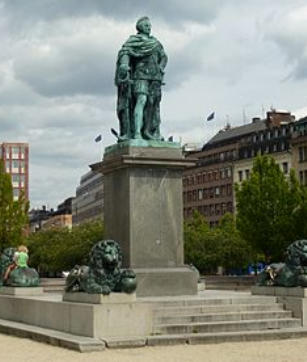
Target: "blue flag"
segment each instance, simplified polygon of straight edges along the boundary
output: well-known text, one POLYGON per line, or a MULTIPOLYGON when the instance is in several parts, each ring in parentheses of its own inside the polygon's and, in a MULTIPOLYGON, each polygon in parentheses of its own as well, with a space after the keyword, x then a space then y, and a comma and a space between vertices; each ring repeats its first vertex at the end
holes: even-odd
POLYGON ((213 120, 215 116, 215 112, 213 112, 207 117, 207 121, 209 121, 213 120))
POLYGON ((102 135, 101 134, 99 135, 95 138, 95 142, 100 142, 102 139, 102 135))

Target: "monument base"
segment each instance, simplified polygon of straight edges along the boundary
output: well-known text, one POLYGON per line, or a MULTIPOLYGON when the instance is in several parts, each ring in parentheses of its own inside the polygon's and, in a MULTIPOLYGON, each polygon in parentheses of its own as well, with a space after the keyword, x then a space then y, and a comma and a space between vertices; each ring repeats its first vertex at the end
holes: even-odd
POLYGON ((15 287, 5 286, 0 288, 0 294, 6 295, 21 296, 31 296, 40 295, 44 293, 44 292, 42 287, 15 287))
POLYGON ((278 303, 282 303, 287 310, 291 310, 294 317, 301 319, 303 328, 307 326, 307 288, 299 287, 289 287, 267 286, 254 286, 251 288, 251 292, 253 295, 257 295, 276 296, 278 303))
POLYGON ((63 301, 70 302, 84 303, 97 304, 106 304, 127 303, 131 303, 136 301, 136 294, 134 293, 129 294, 125 293, 110 293, 109 295, 97 294, 92 294, 81 292, 73 292, 69 293, 65 292, 63 296, 63 301))
POLYGON ((178 267, 174 268, 134 268, 137 278, 137 286, 136 293, 138 297, 157 296, 171 296, 190 295, 194 295, 198 292, 197 287, 198 289, 197 281, 198 277, 196 273, 188 267, 178 267))

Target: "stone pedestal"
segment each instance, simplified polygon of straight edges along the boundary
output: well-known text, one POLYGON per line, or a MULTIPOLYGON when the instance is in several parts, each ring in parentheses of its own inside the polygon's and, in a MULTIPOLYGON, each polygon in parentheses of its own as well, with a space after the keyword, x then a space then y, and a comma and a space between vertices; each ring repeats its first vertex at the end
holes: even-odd
POLYGON ((29 296, 42 295, 44 292, 42 287, 13 287, 5 286, 0 288, 0 294, 6 295, 19 296, 29 296))
POLYGON ((301 319, 302 326, 305 327, 307 326, 307 288, 299 287, 289 287, 267 286, 253 286, 251 289, 251 293, 254 295, 261 295, 274 296, 277 298, 277 302, 283 304, 286 310, 291 310, 294 317, 301 319))
POLYGON ((100 170, 104 175, 104 206, 105 238, 114 239, 120 243, 123 254, 123 267, 135 269, 138 281, 137 296, 186 295, 197 293, 197 275, 189 268, 184 266, 183 245, 183 213, 182 190, 182 173, 185 167, 194 166, 194 161, 184 159, 180 145, 175 143, 159 142, 130 141, 107 148, 105 152, 103 164, 92 165, 93 169, 100 170))
POLYGON ((63 295, 63 301, 70 302, 84 303, 97 304, 107 304, 128 303, 132 303, 136 301, 136 293, 129 294, 123 293, 110 293, 109 295, 97 294, 90 294, 82 292, 65 292, 63 295))

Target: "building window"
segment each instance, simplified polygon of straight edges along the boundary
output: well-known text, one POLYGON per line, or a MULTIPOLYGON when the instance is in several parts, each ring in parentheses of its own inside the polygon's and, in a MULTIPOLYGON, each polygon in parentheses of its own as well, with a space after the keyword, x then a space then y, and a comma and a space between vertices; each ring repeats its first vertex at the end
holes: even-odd
POLYGON ((304 147, 299 147, 299 162, 304 162, 306 159, 307 152, 307 148, 306 146, 304 147))
POLYGON ((20 158, 23 159, 25 158, 25 147, 20 147, 20 158))
POLYGON ((299 174, 299 180, 301 185, 305 184, 304 183, 304 176, 303 171, 300 171, 299 174))
POLYGON ((19 189, 14 188, 13 191, 14 200, 17 200, 19 196, 19 189))
POLYGON ((12 181, 13 187, 19 187, 20 177, 19 175, 13 174, 12 177, 12 181))
POLYGON ((198 200, 202 200, 203 198, 203 191, 204 190, 200 189, 198 191, 198 200))
POLYGON ((215 187, 215 195, 217 198, 220 194, 220 188, 219 187, 215 187))
POLYGON ((245 175, 246 179, 249 179, 250 174, 250 170, 248 169, 245 170, 245 175))
POLYGON ((5 165, 7 166, 5 168, 7 173, 10 173, 10 168, 11 164, 10 161, 6 161, 5 165))
POLYGON ((228 202, 227 205, 227 210, 228 212, 232 212, 233 210, 232 206, 232 202, 228 202))
POLYGON ((197 197, 197 191, 195 190, 193 190, 193 201, 196 201, 197 197))
POLYGON ((19 157, 19 147, 12 147, 12 158, 14 159, 18 159, 19 157))
POLYGON ((227 186, 227 195, 230 196, 232 195, 232 186, 233 185, 229 184, 227 186))
POLYGON ((243 178, 243 171, 238 171, 238 174, 239 182, 242 182, 243 178))
POLYGON ((282 165, 282 169, 284 173, 284 174, 288 174, 288 163, 287 162, 283 162, 282 165))

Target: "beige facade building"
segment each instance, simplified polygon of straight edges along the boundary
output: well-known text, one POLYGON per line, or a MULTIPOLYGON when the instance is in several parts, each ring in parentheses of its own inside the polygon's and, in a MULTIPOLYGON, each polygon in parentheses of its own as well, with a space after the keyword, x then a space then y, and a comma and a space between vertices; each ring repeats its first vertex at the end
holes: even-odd
POLYGON ((291 140, 292 150, 293 163, 293 167, 296 172, 297 177, 301 185, 307 185, 307 117, 306 117, 295 123, 293 136, 291 140))
POLYGON ((42 225, 41 229, 44 230, 56 228, 62 228, 66 227, 70 229, 72 228, 72 215, 70 214, 62 214, 58 215, 54 215, 47 219, 42 222, 42 225))
MULTIPOLYGON (((292 137, 295 133, 295 125, 299 124, 289 112, 279 111, 267 112, 267 117, 263 120, 256 118, 249 124, 233 128, 229 126, 217 133, 200 151, 188 153, 187 157, 196 158, 197 162, 196 166, 185 171, 183 181, 184 218, 190 217, 195 209, 205 216, 211 226, 217 225, 224 212, 235 212, 235 198, 234 185, 248 178, 252 169, 254 157, 258 154, 269 154, 273 156, 285 174, 289 175, 290 169, 296 167, 291 144, 292 137)), ((297 148, 298 159, 302 158, 302 148, 297 148)), ((301 163, 301 175, 304 170, 301 163)), ((307 159, 307 147, 306 149, 306 161, 307 159)))
POLYGON ((82 176, 80 181, 80 185, 76 188, 76 196, 72 204, 72 219, 73 225, 76 225, 92 221, 99 220, 103 220, 104 210, 104 197, 103 176, 100 172, 90 171, 82 176))

